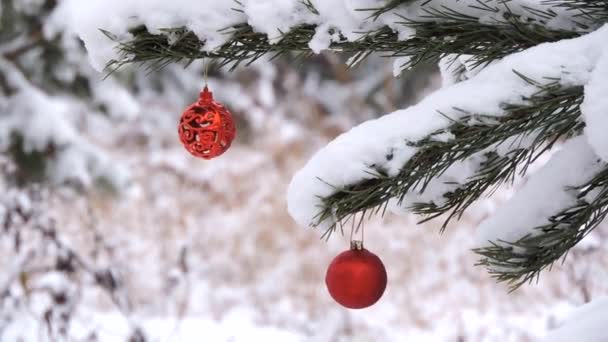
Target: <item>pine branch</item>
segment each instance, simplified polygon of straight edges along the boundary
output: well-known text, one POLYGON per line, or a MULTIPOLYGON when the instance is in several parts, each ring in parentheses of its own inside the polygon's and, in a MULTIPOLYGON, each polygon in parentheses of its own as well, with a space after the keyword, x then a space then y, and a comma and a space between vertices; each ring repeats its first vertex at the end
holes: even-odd
MULTIPOLYGON (((369 8, 359 9, 362 11, 369 11, 373 12, 371 18, 377 19, 384 14, 389 12, 401 6, 414 2, 416 0, 389 0, 386 4, 380 7, 374 8, 369 8)), ((433 0, 425 0, 421 5, 423 6, 427 4, 433 0)))
POLYGON ((580 192, 577 203, 549 218, 547 224, 537 227, 533 233, 526 236, 515 242, 500 241, 489 247, 474 250, 483 257, 478 264, 487 267, 490 273, 500 282, 507 282, 513 291, 522 285, 538 278, 540 272, 549 267, 555 262, 566 256, 568 251, 578 243, 602 222, 608 213, 608 168, 606 168, 588 182, 575 188, 580 192), (594 198, 589 200, 588 196, 594 198))
MULTIPOLYGON (((476 65, 483 65, 491 61, 542 43, 577 37, 583 33, 547 28, 542 22, 510 14, 506 15, 503 21, 492 23, 480 23, 479 19, 444 7, 440 9, 429 9, 421 20, 412 20, 405 18, 399 23, 416 29, 416 36, 411 39, 402 41, 398 39, 398 33, 387 27, 368 33, 356 41, 348 41, 343 36, 339 41, 330 43, 329 50, 354 55, 357 60, 373 53, 379 53, 386 56, 409 56, 411 61, 404 67, 411 67, 423 62, 436 62, 445 54, 472 55, 476 65)), ((111 71, 127 63, 142 63, 153 69, 160 68, 168 64, 182 62, 187 64, 196 59, 207 58, 220 59, 222 66, 230 64, 232 69, 243 63, 248 64, 267 54, 271 54, 273 58, 289 53, 296 53, 302 56, 307 56, 312 54, 309 44, 315 33, 316 25, 300 25, 283 34, 278 42, 271 44, 266 35, 255 31, 247 24, 239 24, 224 31, 231 38, 223 45, 212 51, 204 51, 205 42, 199 40, 195 34, 183 28, 165 29, 161 35, 150 34, 143 26, 132 30, 133 40, 121 42, 109 32, 103 31, 109 38, 116 41, 122 58, 108 62, 108 67, 111 71)))
MULTIPOLYGON (((452 218, 460 216, 470 204, 494 187, 506 182, 511 181, 516 172, 525 173, 529 164, 546 151, 559 139, 579 134, 584 125, 580 120, 580 107, 583 97, 583 87, 564 88, 555 81, 547 85, 536 84, 539 88, 538 93, 527 99, 525 104, 507 104, 502 107, 509 113, 504 116, 497 117, 475 114, 469 114, 455 122, 446 129, 438 131, 419 141, 410 144, 420 148, 395 177, 389 177, 379 168, 373 178, 337 191, 330 196, 322 199, 323 206, 316 218, 317 225, 328 219, 338 222, 345 220, 360 212, 379 212, 384 210, 392 198, 397 198, 401 203, 407 193, 412 191, 423 192, 431 181, 442 175, 453 164, 467 159, 478 153, 485 153, 486 159, 480 166, 475 175, 464 184, 452 192, 445 195, 447 201, 443 205, 427 204, 416 204, 413 209, 419 213, 430 215, 434 218, 453 210, 446 223, 452 218), (491 151, 485 152, 489 148, 495 148, 501 143, 510 138, 521 138, 533 135, 532 144, 528 147, 515 150, 501 157, 491 151), (454 137, 446 141, 439 141, 434 137, 448 133, 454 137)), ((327 234, 331 234, 335 229, 335 225, 329 229, 327 234)))
POLYGON ((566 9, 573 12, 575 17, 579 17, 595 23, 597 28, 608 21, 608 0, 545 0, 544 2, 548 5, 566 9))
MULTIPOLYGON (((470 205, 483 196, 491 194, 495 189, 503 184, 513 182, 517 174, 524 175, 529 165, 538 159, 542 154, 551 149, 556 142, 582 133, 585 124, 580 120, 580 106, 583 100, 583 88, 566 89, 552 89, 558 85, 545 87, 544 91, 551 95, 529 100, 537 104, 533 107, 509 106, 506 110, 512 113, 506 118, 492 124, 474 128, 468 133, 469 127, 461 127, 469 134, 473 135, 473 139, 460 138, 462 134, 456 135, 457 142, 453 143, 451 149, 463 153, 467 151, 472 155, 474 151, 485 144, 504 144, 504 141, 513 137, 524 138, 531 135, 535 138, 528 147, 515 147, 503 156, 491 151, 484 153, 484 160, 475 174, 466 183, 443 195, 445 200, 442 204, 428 203, 416 203, 411 207, 414 213, 427 216, 422 222, 430 220, 449 213, 441 228, 446 228, 452 218, 459 219, 470 205)), ((470 116, 461 120, 470 120, 470 116)), ((425 146, 425 142, 421 142, 421 146, 425 146)))
MULTIPOLYGON (((141 63, 145 65, 151 70, 159 69, 171 63, 185 62, 187 66, 196 59, 207 58, 220 60, 220 66, 231 64, 232 70, 243 62, 249 64, 269 53, 274 54, 273 58, 288 52, 294 52, 304 54, 312 53, 307 45, 315 33, 315 27, 311 25, 302 25, 284 34, 281 40, 275 44, 270 44, 265 34, 254 32, 250 25, 244 24, 234 26, 224 33, 231 35, 231 40, 212 52, 204 51, 205 42, 200 41, 195 34, 183 28, 169 29, 162 30, 163 34, 157 35, 149 33, 145 27, 138 27, 130 32, 135 37, 129 42, 119 43, 118 47, 123 58, 110 61, 107 66, 109 70, 114 70, 128 63, 141 63), (168 37, 173 39, 169 42, 168 37)), ((118 41, 110 32, 102 31, 108 38, 118 41)))
MULTIPOLYGON (((478 18, 445 7, 438 9, 432 8, 423 10, 426 14, 419 20, 411 20, 404 17, 400 24, 413 28, 416 32, 416 36, 405 43, 401 49, 395 51, 394 56, 408 56, 412 58, 410 64, 403 67, 412 67, 425 60, 437 63, 441 57, 447 54, 464 55, 471 55, 472 67, 483 66, 492 61, 545 42, 553 42, 578 37, 580 33, 549 28, 545 26, 544 22, 516 15, 509 11, 505 12, 503 20, 487 23, 480 23, 478 18)), ((484 7, 483 9, 490 12, 499 12, 497 7, 484 7)))

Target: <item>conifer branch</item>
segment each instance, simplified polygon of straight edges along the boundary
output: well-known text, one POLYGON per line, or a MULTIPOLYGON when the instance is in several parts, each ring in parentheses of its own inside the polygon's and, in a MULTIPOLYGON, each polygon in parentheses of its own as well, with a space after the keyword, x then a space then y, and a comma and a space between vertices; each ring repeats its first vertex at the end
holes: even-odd
POLYGON ((588 182, 573 189, 579 191, 577 203, 549 218, 547 223, 536 228, 534 232, 514 242, 501 241, 493 243, 490 247, 481 248, 474 251, 482 257, 478 264, 487 267, 490 273, 500 282, 507 282, 512 290, 515 290, 524 284, 536 280, 543 269, 550 268, 553 263, 566 256, 568 251, 585 237, 603 221, 608 213, 608 169, 607 167, 588 182))
MULTIPOLYGON (((380 16, 393 10, 400 6, 408 4, 413 2, 416 0, 389 0, 386 4, 380 7, 374 8, 365 8, 360 11, 371 11, 372 13, 371 17, 377 20, 380 16)), ((428 4, 431 0, 425 0, 422 4, 422 6, 428 4)))
MULTIPOLYGON (((483 196, 489 195, 500 186, 506 183, 512 183, 517 175, 524 175, 529 165, 535 161, 544 153, 552 148, 556 142, 581 134, 585 124, 580 119, 580 108, 583 98, 583 88, 565 90, 561 89, 551 89, 556 85, 544 88, 546 92, 553 95, 545 98, 545 107, 541 108, 543 101, 538 98, 531 100, 537 102, 537 106, 533 107, 508 106, 507 110, 511 113, 507 121, 494 123, 484 127, 476 127, 470 132, 474 136, 483 132, 479 136, 498 147, 508 139, 515 137, 523 139, 527 137, 535 137, 529 146, 507 146, 511 150, 504 155, 500 155, 494 151, 483 152, 484 158, 474 176, 454 190, 443 195, 445 201, 440 204, 432 203, 415 203, 411 208, 414 213, 426 216, 422 223, 449 213, 442 226, 442 230, 446 228, 449 222, 454 218, 459 219, 470 205, 483 196), (521 126, 519 130, 513 129, 517 126, 521 126)), ((473 151, 482 146, 483 140, 458 139, 462 135, 457 135, 458 143, 453 147, 459 151, 466 151, 467 144, 474 146, 473 151)), ((471 119, 470 115, 463 120, 471 119)))
POLYGON ((574 17, 578 17, 583 18, 594 23, 597 28, 608 21, 608 0, 545 0, 545 4, 557 7, 564 8, 572 12, 574 17))
MULTIPOLYGON (((330 218, 339 222, 361 212, 379 212, 384 210, 392 198, 396 198, 401 202, 410 191, 424 192, 430 182, 440 176, 451 166, 482 152, 486 158, 473 177, 453 191, 444 195, 446 202, 440 205, 429 203, 418 203, 413 206, 414 211, 434 218, 452 211, 445 224, 454 217, 459 217, 469 205, 496 186, 511 181, 516 173, 525 174, 528 165, 560 139, 580 134, 585 124, 580 121, 580 107, 583 97, 583 87, 563 88, 557 81, 546 85, 535 84, 539 87, 538 93, 525 100, 525 104, 506 104, 502 106, 508 114, 498 117, 469 113, 443 130, 438 131, 419 141, 410 144, 420 148, 395 177, 390 177, 378 167, 373 178, 336 191, 330 196, 322 199, 323 205, 316 219, 317 225, 330 218), (516 148, 502 157, 492 150, 509 138, 522 138, 527 136, 534 137, 530 145, 523 148, 516 148), (447 133, 453 136, 450 140, 444 141, 434 138, 447 133)), ((329 229, 329 235, 335 229, 335 225, 329 229)))
MULTIPOLYGON (((354 55, 359 60, 373 53, 378 53, 385 56, 406 56, 411 58, 406 67, 411 67, 423 62, 437 62, 444 54, 471 55, 476 65, 486 64, 491 61, 542 43, 577 37, 584 33, 561 30, 546 27, 542 21, 526 18, 507 12, 503 20, 492 23, 481 23, 478 18, 464 14, 446 7, 438 9, 428 8, 424 16, 417 20, 402 18, 398 24, 408 26, 415 29, 416 35, 409 40, 399 40, 398 33, 387 26, 368 33, 355 41, 349 41, 338 32, 339 40, 331 43, 329 47, 331 51, 354 55)), ((183 28, 174 28, 162 30, 162 34, 152 34, 144 27, 135 28, 131 32, 133 39, 121 43, 111 32, 102 31, 109 38, 116 41, 121 55, 121 59, 110 61, 108 65, 109 71, 129 63, 141 63, 152 69, 160 68, 171 63, 183 63, 188 64, 195 60, 204 58, 219 59, 222 66, 229 65, 233 68, 243 63, 248 64, 267 54, 273 58, 290 53, 295 53, 301 56, 308 56, 313 54, 309 46, 318 26, 307 24, 298 26, 283 34, 277 42, 271 43, 265 34, 255 32, 253 28, 247 24, 238 24, 223 31, 231 37, 225 44, 211 51, 205 51, 205 41, 200 41, 195 34, 183 28)), ((488 11, 498 10, 487 6, 488 11)))

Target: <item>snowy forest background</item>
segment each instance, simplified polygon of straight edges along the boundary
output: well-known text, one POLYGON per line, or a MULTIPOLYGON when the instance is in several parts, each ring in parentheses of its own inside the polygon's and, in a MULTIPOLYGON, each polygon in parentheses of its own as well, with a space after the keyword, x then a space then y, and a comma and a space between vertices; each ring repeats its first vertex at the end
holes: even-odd
POLYGON ((440 222, 416 225, 416 218, 390 216, 367 223, 366 245, 383 259, 390 277, 386 294, 376 306, 362 311, 348 311, 335 304, 326 292, 323 279, 327 265, 336 254, 347 247, 347 239, 334 237, 328 243, 319 239, 320 232, 299 228, 286 212, 285 190, 292 176, 316 150, 355 124, 416 102, 442 83, 435 66, 420 67, 394 78, 391 60, 373 55, 354 69, 346 69, 344 57, 325 53, 302 62, 292 57, 260 61, 232 72, 211 66, 209 84, 217 99, 231 109, 237 120, 238 138, 229 152, 214 161, 198 161, 185 152, 177 139, 176 124, 182 110, 197 97, 203 78, 202 61, 185 68, 173 65, 157 71, 126 67, 106 78, 90 66, 85 49, 67 20, 66 1, 40 0, 0 0, 0 20, 0 341, 462 341, 536 341, 561 322, 572 309, 608 291, 608 232, 599 228, 572 251, 565 264, 541 275, 539 282, 510 293, 478 266, 472 252, 474 227, 511 193, 507 190, 478 205, 442 235, 438 234, 440 222))

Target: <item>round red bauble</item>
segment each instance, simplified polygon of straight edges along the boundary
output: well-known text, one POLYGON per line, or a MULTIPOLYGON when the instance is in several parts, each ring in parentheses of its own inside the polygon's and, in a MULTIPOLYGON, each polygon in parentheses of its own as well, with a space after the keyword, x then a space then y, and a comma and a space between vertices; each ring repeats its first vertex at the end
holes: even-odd
POLYGON ((326 284, 329 292, 333 299, 345 307, 352 309, 360 309, 368 307, 374 304, 380 299, 384 292, 387 284, 387 275, 385 267, 379 257, 359 245, 359 247, 354 246, 349 250, 341 253, 332 261, 328 268, 326 275, 326 284))
POLYGON ((220 155, 227 151, 236 135, 236 128, 231 113, 222 105, 214 101, 212 94, 205 85, 204 89, 200 94, 199 100, 187 108, 182 115, 179 123, 178 130, 180 140, 188 152, 197 157, 205 159, 211 159, 220 155))

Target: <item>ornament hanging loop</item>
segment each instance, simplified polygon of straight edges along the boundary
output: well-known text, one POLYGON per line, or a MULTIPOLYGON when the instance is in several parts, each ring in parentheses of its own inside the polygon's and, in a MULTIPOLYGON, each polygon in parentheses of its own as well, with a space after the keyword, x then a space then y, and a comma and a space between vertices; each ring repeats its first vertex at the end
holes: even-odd
POLYGON ((213 101, 213 97, 212 92, 209 91, 208 86, 208 75, 209 61, 206 59, 203 60, 204 66, 204 87, 203 91, 200 92, 199 99, 198 103, 201 105, 205 105, 209 104, 213 101))
POLYGON ((364 249, 364 225, 363 220, 364 218, 364 214, 362 214, 361 220, 359 220, 357 225, 357 219, 353 216, 353 221, 351 229, 350 240, 350 249, 353 250, 359 250, 359 251, 364 249), (361 239, 359 240, 354 239, 354 235, 355 233, 359 233, 359 230, 361 233, 361 239))

